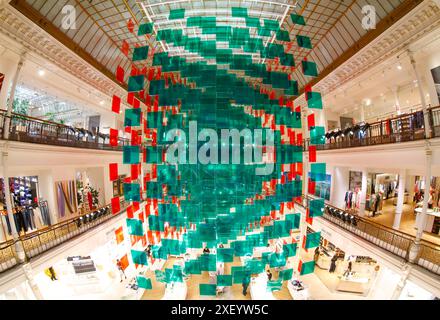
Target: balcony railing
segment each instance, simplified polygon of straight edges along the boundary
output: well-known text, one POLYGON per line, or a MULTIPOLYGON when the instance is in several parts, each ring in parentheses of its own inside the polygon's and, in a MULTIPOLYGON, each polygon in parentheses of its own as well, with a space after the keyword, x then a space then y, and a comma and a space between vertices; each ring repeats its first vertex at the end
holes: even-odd
MULTIPOLYGON (((359 216, 350 213, 342 209, 337 208, 326 203, 323 217, 322 218, 343 229, 407 261, 409 257, 409 252, 411 247, 415 242, 415 236, 397 230, 381 225, 359 216)), ((415 263, 425 269, 440 275, 440 246, 430 242, 422 240, 420 244, 420 250, 415 263)))
MULTIPOLYGON (((43 253, 54 247, 66 242, 71 239, 84 233, 119 215, 125 211, 126 205, 124 204, 121 211, 115 214, 111 214, 111 205, 105 206, 89 213, 83 214, 41 230, 21 236, 17 241, 21 241, 27 260, 43 253)), ((20 263, 15 249, 15 240, 10 240, 0 244, 0 272, 6 271, 20 263)))
POLYGON ((118 146, 113 147, 109 145, 109 136, 98 132, 94 134, 83 129, 79 129, 53 122, 13 113, 11 117, 8 117, 5 110, 0 110, 0 138, 3 138, 3 131, 5 127, 6 121, 10 121, 9 134, 9 140, 32 143, 61 146, 94 149, 116 151, 121 151, 124 145, 129 145, 129 140, 120 138, 118 142, 118 146))
MULTIPOLYGON (((423 111, 415 112, 376 122, 357 128, 359 130, 343 130, 337 137, 331 136, 327 137, 325 144, 317 146, 317 150, 329 150, 367 146, 371 146, 420 140, 425 139, 425 123, 423 111)), ((428 109, 428 117, 430 122, 432 137, 440 137, 440 106, 428 109)), ((308 138, 304 143, 304 148, 307 152, 310 142, 308 138)))

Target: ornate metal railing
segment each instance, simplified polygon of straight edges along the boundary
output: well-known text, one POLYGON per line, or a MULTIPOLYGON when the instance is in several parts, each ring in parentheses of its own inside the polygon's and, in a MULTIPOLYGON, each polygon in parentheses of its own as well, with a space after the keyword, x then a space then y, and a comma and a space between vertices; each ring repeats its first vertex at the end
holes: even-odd
MULTIPOLYGON (((127 205, 123 204, 122 210, 115 214, 112 214, 111 205, 105 206, 91 212, 77 216, 68 220, 55 224, 45 229, 40 230, 21 236, 17 241, 21 242, 25 252, 27 260, 41 254, 65 242, 86 232, 119 215, 125 211, 127 205)), ((10 240, 0 244, 0 272, 5 271, 19 264, 19 260, 15 250, 15 240, 10 240)))
MULTIPOLYGON (((343 229, 403 259, 408 260, 410 248, 415 242, 415 236, 390 228, 377 223, 328 204, 326 204, 322 218, 343 229)), ((440 274, 440 246, 434 243, 422 240, 420 244, 420 250, 415 262, 418 265, 436 274, 440 274)))
MULTIPOLYGON (((370 124, 363 130, 360 129, 352 131, 348 129, 336 137, 328 137, 325 144, 317 145, 317 150, 329 150, 367 146, 415 141, 425 139, 425 128, 423 111, 419 111, 403 115, 388 119, 375 122, 370 124)), ((435 107, 428 110, 428 115, 431 123, 432 137, 440 137, 440 107, 435 107)), ((307 152, 311 141, 307 138, 304 142, 304 148, 307 152)))
POLYGON ((94 149, 114 151, 121 151, 124 145, 129 145, 129 139, 118 138, 118 146, 110 146, 109 141, 109 136, 98 132, 93 133, 83 129, 75 128, 61 124, 35 118, 24 115, 14 113, 11 117, 8 117, 5 110, 0 110, 0 138, 3 138, 3 132, 6 122, 10 122, 9 131, 9 140, 32 143, 61 146, 94 149))

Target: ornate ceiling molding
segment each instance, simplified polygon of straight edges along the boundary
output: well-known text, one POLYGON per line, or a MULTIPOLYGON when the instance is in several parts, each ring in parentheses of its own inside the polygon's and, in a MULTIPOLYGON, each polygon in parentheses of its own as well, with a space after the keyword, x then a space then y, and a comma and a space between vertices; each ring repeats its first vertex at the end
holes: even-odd
MULTIPOLYGON (((375 40, 319 82, 313 87, 315 91, 322 92, 323 96, 331 94, 333 91, 354 79, 379 63, 399 54, 406 49, 409 45, 432 31, 440 26, 440 9, 432 0, 423 2, 423 3, 390 28, 375 40)), ((296 99, 295 104, 300 105, 306 105, 305 97, 302 95, 296 99)))
POLYGON ((110 79, 67 48, 10 6, 0 7, 0 31, 23 46, 27 51, 36 53, 67 72, 95 88, 108 96, 115 94, 122 96, 126 95, 126 91, 110 79))

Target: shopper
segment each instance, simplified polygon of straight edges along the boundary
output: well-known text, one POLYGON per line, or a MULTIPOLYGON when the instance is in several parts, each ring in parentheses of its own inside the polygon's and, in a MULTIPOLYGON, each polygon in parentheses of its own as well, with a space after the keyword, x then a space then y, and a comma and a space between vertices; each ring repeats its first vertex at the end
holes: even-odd
POLYGON ((346 270, 343 275, 345 277, 350 275, 352 271, 352 261, 349 261, 348 266, 346 270))
POLYGON ((123 280, 123 276, 124 276, 126 280, 127 278, 127 277, 123 268, 123 266, 120 260, 118 258, 116 264, 119 271, 121 280, 119 281, 122 282, 123 280))
POLYGON ((317 262, 320 255, 320 247, 317 247, 314 252, 314 259, 315 263, 317 262))
POLYGON ((208 247, 206 245, 203 250, 203 254, 210 254, 210 251, 208 247))
POLYGON ((331 262, 331 263, 329 271, 330 273, 334 273, 336 269, 336 261, 338 260, 338 256, 336 254, 332 257, 331 262))
POLYGON ((247 295, 247 291, 250 283, 250 275, 245 274, 242 280, 242 284, 243 290, 242 292, 245 297, 247 295))
POLYGON ((53 281, 58 280, 56 276, 55 270, 54 270, 52 266, 47 269, 46 270, 47 272, 46 273, 50 278, 53 281))
POLYGON ((273 276, 270 270, 268 269, 266 273, 269 281, 271 281, 273 276))

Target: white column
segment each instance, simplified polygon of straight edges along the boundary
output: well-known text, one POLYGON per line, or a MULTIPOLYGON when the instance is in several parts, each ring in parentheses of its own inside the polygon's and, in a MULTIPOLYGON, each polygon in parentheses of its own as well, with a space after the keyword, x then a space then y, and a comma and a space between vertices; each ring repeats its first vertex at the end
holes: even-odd
POLYGON ((363 217, 364 216, 365 216, 366 201, 367 187, 367 183, 368 173, 367 169, 363 169, 362 172, 362 176, 361 195, 360 204, 359 215, 363 217))
POLYGON ((394 218, 393 228, 398 230, 400 227, 401 219, 403 210, 404 200, 405 191, 406 179, 406 170, 404 169, 400 171, 399 176, 399 185, 398 192, 397 205, 394 218))
POLYGON ((413 244, 410 249, 409 256, 409 262, 414 263, 416 260, 418 253, 420 249, 420 243, 424 230, 426 224, 428 204, 430 188, 431 169, 432 157, 432 151, 428 146, 426 149, 425 178, 424 176, 425 182, 425 190, 422 211, 418 216, 416 222, 417 231, 416 233, 416 237, 413 244))
MULTIPOLYGON (((309 175, 308 177, 309 169, 309 156, 308 152, 304 152, 303 159, 303 186, 304 190, 303 194, 307 197, 309 193, 308 192, 308 187, 309 175)), ((306 202, 302 205, 307 206, 307 202, 306 202)), ((307 201, 307 199, 304 200, 307 201)))
POLYGON ((413 70, 416 79, 418 84, 418 88, 422 105, 424 116, 425 134, 427 138, 431 138, 431 129, 430 125, 429 118, 425 96, 422 88, 422 84, 421 80, 413 54, 413 52, 409 51, 408 52, 409 56, 413 70))
POLYGON ((10 91, 9 101, 7 105, 7 111, 6 116, 8 117, 6 122, 5 120, 3 135, 3 136, 6 141, 9 137, 9 132, 11 117, 12 116, 13 102, 14 100, 16 87, 21 70, 24 63, 26 53, 24 52, 20 57, 12 82, 11 90, 10 91))
POLYGON ((395 103, 395 107, 397 115, 400 115, 401 113, 401 108, 399 98, 399 94, 398 96, 399 90, 399 86, 396 86, 392 88, 392 89, 394 96, 395 103))
POLYGON ((365 122, 365 105, 363 102, 360 106, 360 122, 365 122))

